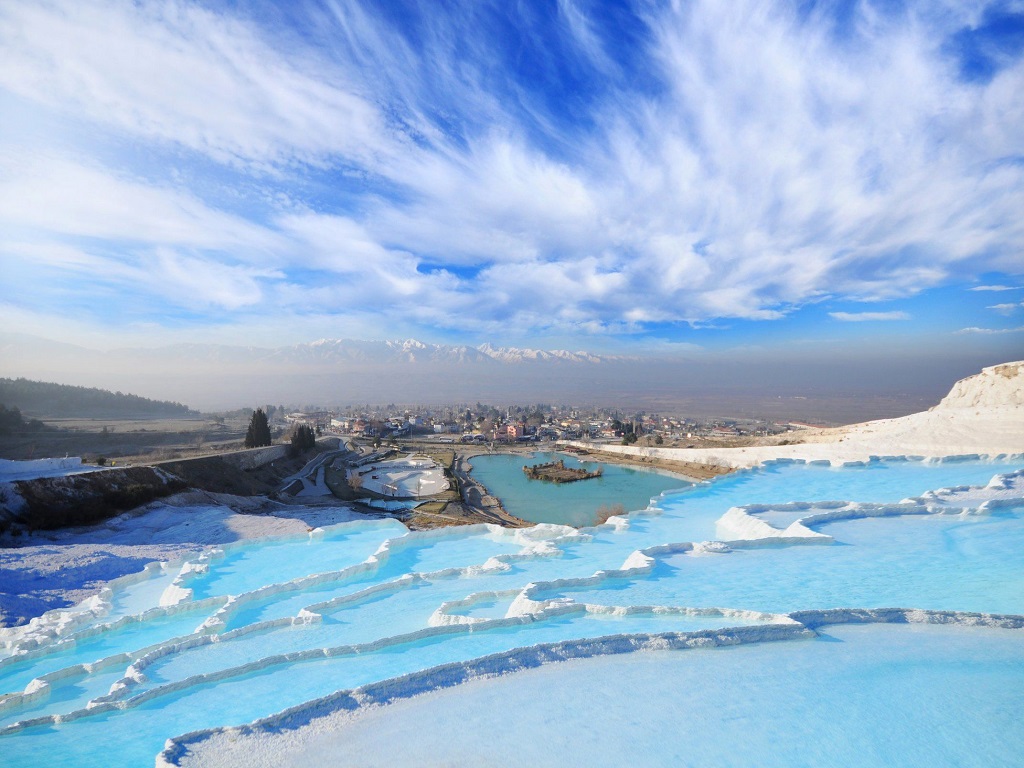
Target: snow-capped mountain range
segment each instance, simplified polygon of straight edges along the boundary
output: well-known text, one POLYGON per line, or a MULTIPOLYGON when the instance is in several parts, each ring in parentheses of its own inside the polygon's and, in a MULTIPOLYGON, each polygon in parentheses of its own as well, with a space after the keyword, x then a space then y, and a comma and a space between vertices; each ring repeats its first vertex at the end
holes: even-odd
POLYGON ((346 339, 323 339, 310 343, 278 348, 270 351, 272 356, 295 362, 331 362, 338 361, 380 363, 409 362, 479 363, 496 362, 511 364, 529 362, 582 363, 595 364, 619 358, 604 357, 580 351, 525 349, 510 347, 497 347, 487 343, 478 346, 431 344, 412 339, 381 341, 366 341, 346 339))
POLYGON ((149 348, 124 348, 105 353, 61 342, 53 342, 29 336, 11 335, 0 339, 0 348, 17 358, 25 353, 55 357, 63 359, 88 358, 95 364, 99 358, 133 359, 142 362, 178 360, 195 364, 267 363, 284 365, 327 366, 340 363, 374 365, 405 363, 486 364, 490 363, 511 364, 598 364, 631 359, 623 357, 597 355, 582 351, 550 350, 495 346, 487 342, 478 346, 431 344, 414 339, 377 341, 346 339, 322 339, 312 342, 279 347, 239 346, 199 343, 185 343, 149 348))

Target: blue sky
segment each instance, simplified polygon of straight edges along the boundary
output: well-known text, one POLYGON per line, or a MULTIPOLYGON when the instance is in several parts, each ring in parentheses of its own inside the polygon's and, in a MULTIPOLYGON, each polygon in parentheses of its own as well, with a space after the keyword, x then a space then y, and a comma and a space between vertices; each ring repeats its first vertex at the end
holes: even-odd
POLYGON ((203 341, 271 346, 331 338, 397 338, 633 353, 730 354, 745 350, 953 350, 987 345, 994 357, 1020 357, 1024 346, 1024 6, 1018 2, 638 2, 522 1, 220 3, 15 1, 0 4, 0 317, 4 328, 101 347, 203 341))

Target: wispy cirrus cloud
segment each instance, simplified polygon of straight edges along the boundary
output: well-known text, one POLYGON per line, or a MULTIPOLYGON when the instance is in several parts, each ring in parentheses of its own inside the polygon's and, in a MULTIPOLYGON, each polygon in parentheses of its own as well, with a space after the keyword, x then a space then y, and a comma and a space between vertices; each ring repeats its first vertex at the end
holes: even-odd
MULTIPOLYGON (((625 4, 612 12, 562 0, 555 15, 473 2, 413 10, 403 19, 359 2, 263 9, 186 2, 76 3, 55 0, 0 8, 0 88, 39 114, 69 125, 62 152, 22 137, 17 148, 0 144, 0 217, 15 241, 101 265, 107 290, 128 292, 140 269, 162 277, 151 315, 209 304, 245 323, 251 313, 292 318, 305 307, 334 329, 377 315, 379 328, 421 328, 479 334, 627 333, 661 324, 704 327, 719 319, 784 321, 826 297, 856 302, 907 297, 941 285, 1019 273, 1024 234, 1023 121, 1024 65, 1018 55, 1000 55, 984 79, 964 77, 957 67, 957 34, 985 23, 984 14, 955 3, 861 4, 841 19, 825 4, 803 12, 788 4, 694 2, 680 7, 625 4)), ((906 320, 906 312, 831 312, 841 322, 906 320)), ((970 290, 1011 290, 1007 285, 979 285, 970 290)))
POLYGON ((330 153, 360 158, 386 145, 387 131, 371 96, 359 94, 338 70, 324 71, 309 50, 271 43, 268 32, 247 20, 194 3, 170 1, 132 4, 51 2, 10 4, 0 16, 0 33, 5 44, 0 82, 8 90, 62 112, 90 120, 145 139, 176 144, 226 162, 273 163, 295 160, 314 162, 330 153))
POLYGON ((0 154, 0 220, 7 231, 20 230, 39 239, 69 236, 104 242, 184 246, 227 251, 247 259, 283 249, 287 243, 263 223, 219 209, 169 179, 156 182, 127 173, 119 173, 98 164, 40 153, 30 157, 0 154))
POLYGON ((1016 303, 1004 303, 988 306, 987 308, 1007 316, 1019 311, 1024 307, 1024 302, 1020 302, 1016 303))
POLYGON ((887 312, 861 312, 857 313, 843 312, 830 312, 829 316, 836 320, 843 322, 864 322, 893 321, 906 320, 910 319, 910 315, 903 311, 891 311, 887 312))
POLYGON ((997 329, 978 327, 967 327, 960 330, 956 333, 966 335, 995 335, 1012 334, 1024 332, 1024 326, 1012 328, 997 329))

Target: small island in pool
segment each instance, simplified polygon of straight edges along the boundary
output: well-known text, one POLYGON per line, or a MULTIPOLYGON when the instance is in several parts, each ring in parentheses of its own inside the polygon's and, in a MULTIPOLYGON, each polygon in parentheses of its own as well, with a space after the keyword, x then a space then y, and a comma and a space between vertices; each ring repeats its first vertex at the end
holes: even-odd
POLYGON ((530 480, 539 480, 561 484, 599 477, 603 475, 603 468, 599 466, 596 470, 591 471, 581 467, 566 467, 563 458, 550 462, 534 465, 523 465, 523 472, 530 480))

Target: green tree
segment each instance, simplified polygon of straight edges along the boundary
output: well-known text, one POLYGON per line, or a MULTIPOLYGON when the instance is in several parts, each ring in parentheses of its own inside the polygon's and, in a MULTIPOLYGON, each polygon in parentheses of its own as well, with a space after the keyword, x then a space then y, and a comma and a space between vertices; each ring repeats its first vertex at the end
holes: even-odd
POLYGON ((246 448, 262 447, 271 445, 272 440, 268 420, 265 412, 261 409, 257 409, 253 414, 247 431, 244 444, 246 448))
POLYGON ((8 410, 5 405, 0 404, 0 432, 6 432, 21 427, 23 423, 23 418, 19 409, 16 406, 8 410))
POLYGON ((300 424, 293 429, 290 440, 291 446, 291 454, 298 455, 310 450, 315 447, 316 437, 313 429, 308 425, 304 424, 300 424))

